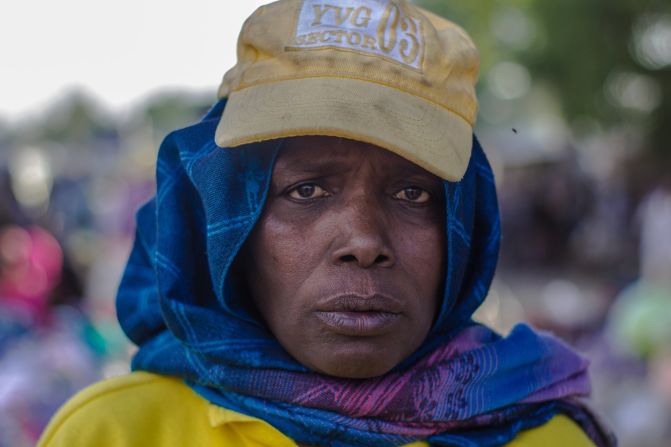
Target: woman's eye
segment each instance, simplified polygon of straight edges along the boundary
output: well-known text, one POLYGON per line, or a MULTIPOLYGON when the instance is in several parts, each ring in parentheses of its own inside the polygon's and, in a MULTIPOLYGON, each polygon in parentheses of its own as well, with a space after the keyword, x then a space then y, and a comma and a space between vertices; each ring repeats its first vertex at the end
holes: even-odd
POLYGON ((320 197, 325 197, 329 195, 325 190, 316 184, 312 183, 307 183, 298 186, 289 191, 289 195, 292 199, 303 200, 312 199, 320 197))
POLYGON ((409 187, 403 189, 395 194, 393 198, 419 204, 428 202, 430 198, 430 194, 426 191, 420 188, 416 187, 409 187))

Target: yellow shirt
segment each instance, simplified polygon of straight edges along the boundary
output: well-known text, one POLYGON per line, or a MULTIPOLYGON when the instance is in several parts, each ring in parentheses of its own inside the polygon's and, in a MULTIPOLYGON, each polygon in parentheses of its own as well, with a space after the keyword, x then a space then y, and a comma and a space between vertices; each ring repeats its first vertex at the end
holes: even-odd
MULTIPOLYGON (((80 446, 115 447, 157 446, 170 447, 197 446, 242 447, 297 447, 296 443, 266 422, 210 404, 179 379, 141 372, 136 372, 95 384, 79 393, 63 406, 53 418, 38 443, 38 447, 76 447, 80 446)), ((511 447, 541 446, 546 447, 593 447, 594 445, 577 425, 567 417, 559 415, 541 427, 523 432, 507 445, 511 447)), ((419 447, 428 445, 423 442, 416 442, 405 447, 419 447)))

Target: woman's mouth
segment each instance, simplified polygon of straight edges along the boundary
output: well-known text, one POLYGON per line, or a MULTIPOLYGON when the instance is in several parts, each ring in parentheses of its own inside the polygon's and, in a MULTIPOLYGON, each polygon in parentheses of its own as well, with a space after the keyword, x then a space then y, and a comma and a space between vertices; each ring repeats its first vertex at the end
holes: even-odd
POLYGON ((314 315, 332 331, 341 335, 366 337, 382 335, 391 331, 401 318, 402 305, 396 300, 386 296, 377 294, 369 295, 346 294, 332 297, 320 302, 314 315))

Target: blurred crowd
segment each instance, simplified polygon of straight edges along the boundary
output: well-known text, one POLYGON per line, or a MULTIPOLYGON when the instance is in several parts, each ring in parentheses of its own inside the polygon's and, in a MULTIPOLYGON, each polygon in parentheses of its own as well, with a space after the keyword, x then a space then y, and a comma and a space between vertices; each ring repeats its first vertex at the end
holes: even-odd
POLYGON ((0 415, 0 447, 32 446, 55 410, 77 391, 102 378, 127 372, 132 349, 116 322, 114 299, 118 282, 132 243, 135 210, 154 192, 153 165, 160 140, 167 130, 194 121, 205 108, 198 98, 175 96, 161 97, 125 117, 109 117, 92 101, 81 95, 73 95, 45 112, 44 116, 0 132, 0 415))
MULTIPOLYGON (((522 318, 537 327, 553 332, 576 347, 590 359, 593 384, 592 404, 615 430, 622 446, 665 446, 671 444, 671 231, 671 183, 667 173, 648 179, 646 191, 636 191, 621 183, 621 177, 599 180, 577 166, 569 149, 566 156, 556 160, 504 167, 499 189, 503 223, 503 243, 499 271, 489 298, 479 311, 477 317, 504 332, 522 318)), ((629 169, 643 169, 635 163, 629 169)))

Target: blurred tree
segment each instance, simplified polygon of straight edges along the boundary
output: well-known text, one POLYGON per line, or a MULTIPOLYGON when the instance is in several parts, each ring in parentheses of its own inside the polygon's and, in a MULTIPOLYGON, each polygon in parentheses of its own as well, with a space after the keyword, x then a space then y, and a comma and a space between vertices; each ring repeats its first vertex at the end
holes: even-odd
POLYGON ((573 127, 587 122, 607 129, 620 126, 632 129, 642 137, 643 149, 656 158, 671 159, 671 132, 667 129, 671 119, 671 2, 666 0, 472 0, 465 2, 439 0, 414 0, 420 5, 460 24, 471 34, 481 51, 483 79, 500 61, 511 61, 528 70, 532 83, 544 85, 556 93, 565 120, 573 127))
POLYGON ((43 115, 35 123, 31 120, 23 124, 23 129, 19 130, 23 137, 24 143, 36 144, 42 142, 48 143, 77 144, 83 145, 93 139, 102 136, 116 139, 116 132, 113 118, 100 107, 96 100, 83 91, 73 90, 56 102, 49 106, 43 115))
POLYGON ((215 96, 215 92, 209 92, 198 94, 183 92, 171 92, 160 94, 148 100, 143 107, 143 114, 150 119, 153 126, 162 138, 166 134, 171 131, 191 124, 205 114, 214 101, 215 96))

